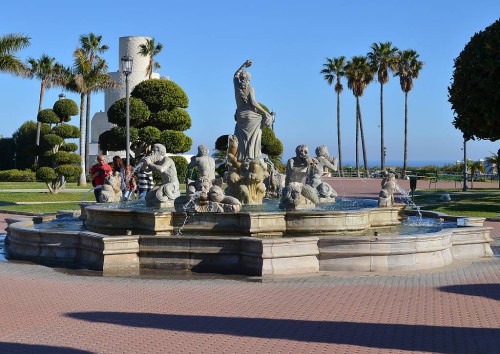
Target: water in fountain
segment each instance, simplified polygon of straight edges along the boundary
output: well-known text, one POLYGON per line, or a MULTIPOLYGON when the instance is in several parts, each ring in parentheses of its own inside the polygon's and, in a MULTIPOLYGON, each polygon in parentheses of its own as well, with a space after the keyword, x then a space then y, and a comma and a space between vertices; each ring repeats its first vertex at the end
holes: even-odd
POLYGON ((411 197, 409 193, 405 190, 398 184, 396 184, 396 188, 399 193, 401 194, 401 198, 403 202, 407 205, 409 205, 414 209, 415 209, 419 218, 419 223, 422 224, 424 223, 422 215, 420 209, 420 207, 415 204, 411 197))

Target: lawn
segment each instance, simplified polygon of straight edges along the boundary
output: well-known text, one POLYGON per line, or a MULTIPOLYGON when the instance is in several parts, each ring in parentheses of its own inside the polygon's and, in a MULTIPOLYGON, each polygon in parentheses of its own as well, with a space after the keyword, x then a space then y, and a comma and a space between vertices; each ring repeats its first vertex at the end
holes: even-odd
MULTIPOLYGON (((19 189, 45 189, 48 191, 47 185, 43 182, 0 182, 0 190, 19 189)), ((93 187, 89 182, 87 186, 78 186, 76 182, 67 182, 64 189, 89 189, 93 187)))
POLYGON ((464 192, 453 190, 443 190, 418 190, 415 192, 414 201, 421 209, 440 212, 450 215, 488 217, 496 217, 500 216, 500 191, 496 189, 469 190, 468 192, 464 192), (451 201, 445 201, 441 199, 442 195, 446 193, 450 195, 451 201))

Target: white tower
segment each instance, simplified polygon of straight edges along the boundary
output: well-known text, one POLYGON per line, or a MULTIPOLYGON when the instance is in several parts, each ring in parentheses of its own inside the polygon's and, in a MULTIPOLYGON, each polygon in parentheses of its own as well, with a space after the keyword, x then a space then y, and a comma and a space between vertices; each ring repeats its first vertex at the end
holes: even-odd
MULTIPOLYGON (((99 152, 98 143, 99 135, 110 128, 114 125, 108 122, 107 111, 114 102, 126 96, 125 87, 125 77, 121 71, 121 58, 125 56, 129 56, 133 58, 133 69, 128 78, 130 92, 138 84, 143 81, 148 79, 146 69, 149 63, 149 58, 138 54, 140 45, 145 44, 147 39, 151 39, 151 37, 146 37, 128 36, 119 38, 119 50, 118 63, 119 71, 109 73, 112 79, 118 84, 116 89, 104 90, 105 100, 105 108, 104 112, 99 112, 94 115, 91 121, 90 154, 90 161, 92 165, 99 152)), ((161 76, 157 73, 153 73, 151 78, 158 78, 161 76)), ((125 156, 125 151, 114 154, 125 156)))

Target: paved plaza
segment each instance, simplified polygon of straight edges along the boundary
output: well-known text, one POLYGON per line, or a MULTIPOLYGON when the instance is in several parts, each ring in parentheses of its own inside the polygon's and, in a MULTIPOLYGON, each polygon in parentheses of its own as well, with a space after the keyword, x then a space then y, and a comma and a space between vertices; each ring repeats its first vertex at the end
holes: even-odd
MULTIPOLYGON (((449 266, 433 270, 414 272, 368 273, 334 272, 302 277, 278 277, 270 278, 193 274, 188 272, 154 273, 138 277, 101 277, 98 272, 50 268, 23 262, 0 262, 0 353, 411 353, 420 352, 443 353, 500 353, 500 256, 470 262, 455 262, 449 266)), ((343 187, 335 186, 340 195, 362 195, 366 197, 375 196, 381 186, 369 180, 353 182, 346 181, 343 187)), ((488 221, 485 225, 492 227, 496 246, 500 238, 500 222, 488 221)), ((1 221, 10 215, 0 214, 1 221)))

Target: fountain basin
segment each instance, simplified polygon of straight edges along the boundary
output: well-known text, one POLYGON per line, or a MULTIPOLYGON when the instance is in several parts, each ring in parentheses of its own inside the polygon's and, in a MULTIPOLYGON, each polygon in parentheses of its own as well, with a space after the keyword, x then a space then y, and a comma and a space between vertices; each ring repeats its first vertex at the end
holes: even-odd
POLYGON ((82 215, 86 215, 85 220, 85 226, 88 230, 111 235, 136 234, 171 235, 181 233, 200 235, 225 235, 259 237, 283 236, 287 237, 294 236, 298 237, 324 235, 332 235, 344 232, 354 232, 361 231, 376 227, 399 225, 404 218, 403 212, 405 205, 401 204, 388 208, 368 208, 356 210, 335 211, 315 210, 284 212, 251 212, 229 213, 200 213, 190 214, 178 212, 142 210, 121 208, 103 208, 99 206, 82 206, 82 215))
POLYGON ((211 236, 184 234, 175 236, 140 234, 113 236, 94 232, 74 230, 35 228, 32 219, 7 219, 9 224, 6 245, 9 258, 100 270, 106 275, 129 274, 138 274, 141 269, 183 269, 204 272, 217 272, 263 276, 306 273, 315 274, 321 271, 399 271, 435 268, 449 264, 454 260, 468 260, 491 256, 491 227, 469 226, 416 235, 358 235, 349 233, 342 235, 324 235, 319 232, 314 236, 314 228, 301 236, 281 237, 252 237, 213 230, 211 236))

